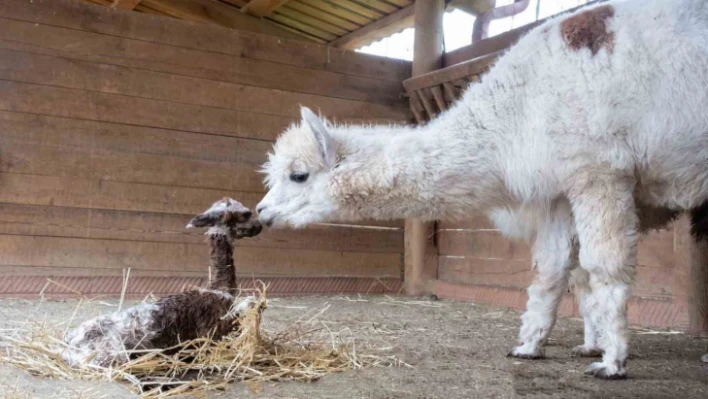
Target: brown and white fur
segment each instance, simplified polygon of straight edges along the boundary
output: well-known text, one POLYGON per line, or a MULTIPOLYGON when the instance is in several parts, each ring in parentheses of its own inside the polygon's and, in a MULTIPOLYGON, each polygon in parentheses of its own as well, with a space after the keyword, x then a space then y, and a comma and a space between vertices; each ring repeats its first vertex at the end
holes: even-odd
POLYGON ((210 227, 206 234, 211 247, 210 262, 213 278, 208 289, 197 289, 163 297, 154 303, 142 303, 133 307, 89 320, 67 333, 64 340, 69 347, 60 354, 65 362, 71 366, 86 365, 106 367, 127 362, 134 350, 169 348, 186 341, 207 336, 218 339, 239 328, 238 319, 254 302, 251 297, 236 301, 236 277, 233 259, 233 240, 255 236, 261 232, 261 225, 252 215, 251 211, 233 199, 225 198, 216 202, 205 212, 193 218, 186 228, 210 227))
MULTIPOLYGON (((572 271, 581 274, 579 296, 587 328, 586 345, 578 354, 604 352, 602 361, 591 364, 587 372, 601 378, 625 378, 629 339, 627 308, 636 269, 638 232, 676 212, 691 212, 696 226, 708 197, 708 4, 704 0, 613 0, 554 18, 533 29, 500 58, 480 82, 470 86, 457 103, 424 126, 336 126, 303 108, 301 123, 291 126, 279 137, 265 167, 268 192, 256 209, 264 225, 299 227, 336 220, 399 219, 447 220, 467 217, 477 212, 486 213, 505 236, 526 239, 532 246, 535 278, 528 290, 529 298, 517 345, 510 354, 517 357, 539 358, 555 322, 558 306, 572 271)), ((693 236, 700 238, 700 225, 693 236)))

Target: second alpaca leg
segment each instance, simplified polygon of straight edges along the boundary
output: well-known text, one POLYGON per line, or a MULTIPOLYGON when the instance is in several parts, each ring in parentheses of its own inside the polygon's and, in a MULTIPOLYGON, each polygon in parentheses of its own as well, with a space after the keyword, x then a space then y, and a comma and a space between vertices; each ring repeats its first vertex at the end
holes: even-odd
POLYGON ((627 302, 635 273, 638 219, 633 197, 634 181, 630 176, 617 175, 615 171, 609 171, 606 175, 596 174, 590 180, 581 175, 572 191, 573 212, 580 248, 579 254, 580 266, 589 273, 589 284, 592 294, 592 306, 589 313, 593 324, 598 330, 599 345, 603 352, 602 362, 593 363, 586 372, 602 379, 612 379, 627 378, 626 362, 628 351, 629 330, 627 324, 627 302))
POLYGON ((573 292, 579 303, 580 311, 584 321, 584 340, 583 345, 578 345, 572 349, 571 355, 575 357, 600 357, 603 351, 599 348, 598 341, 598 328, 594 324, 591 316, 591 312, 594 307, 594 299, 589 284, 589 273, 585 270, 581 268, 576 268, 571 273, 570 284, 573 292))
POLYGON ((576 258, 576 249, 572 219, 568 202, 560 201, 555 204, 538 230, 533 250, 533 256, 534 268, 537 274, 535 280, 528 289, 527 311, 523 314, 519 338, 520 344, 512 349, 508 355, 523 358, 543 358, 543 348, 551 331, 555 325, 558 307, 567 284, 569 272, 576 258))

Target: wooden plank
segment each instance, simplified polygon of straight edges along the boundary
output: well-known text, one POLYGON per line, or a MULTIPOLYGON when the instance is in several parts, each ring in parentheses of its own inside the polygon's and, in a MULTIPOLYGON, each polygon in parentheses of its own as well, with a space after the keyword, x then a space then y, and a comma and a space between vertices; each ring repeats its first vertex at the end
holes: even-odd
POLYGON ((708 280, 707 266, 708 262, 708 243, 704 240, 697 241, 691 233, 691 218, 687 215, 683 215, 675 224, 675 262, 676 266, 671 284, 674 301, 686 308, 686 326, 689 333, 695 335, 705 335, 708 330, 708 291, 706 287, 708 280))
POLYGON ((638 254, 637 256, 638 264, 648 267, 669 269, 673 269, 676 265, 674 250, 674 234, 673 229, 667 230, 655 231, 640 237, 638 245, 638 254))
POLYGON ((496 61, 499 53, 494 53, 479 58, 468 61, 449 67, 440 70, 434 71, 418 77, 405 80, 403 83, 407 91, 410 92, 442 84, 446 82, 452 82, 461 79, 466 80, 472 76, 482 74, 489 70, 496 61))
MULTIPOLYGON (((179 292, 188 289, 207 286, 207 275, 202 273, 170 272, 168 277, 155 272, 131 271, 131 277, 124 292, 122 271, 114 269, 106 270, 91 268, 82 268, 0 267, 0 297, 37 299, 41 291, 46 299, 72 298, 77 300, 82 294, 91 299, 110 297, 118 298, 124 293, 127 298, 142 300, 148 295, 162 296, 179 292), (48 284, 48 277, 58 284, 48 284)), ((401 282, 399 278, 375 277, 289 277, 246 275, 238 280, 238 286, 248 289, 259 288, 261 282, 267 285, 269 297, 276 296, 303 295, 333 295, 346 293, 353 294, 361 293, 372 294, 395 294, 401 291, 401 282)))
POLYGON ((4 189, 0 191, 0 202, 6 203, 53 206, 163 213, 174 213, 192 216, 201 212, 216 199, 228 196, 237 199, 245 205, 253 209, 260 200, 263 194, 238 191, 207 189, 107 181, 66 177, 17 174, 2 172, 0 176, 4 189))
MULTIPOLYGON (((144 127, 152 127, 200 133, 273 141, 296 119, 266 114, 252 113, 175 103, 73 89, 66 89, 0 80, 0 111, 21 112, 79 119, 118 123, 144 127)), ((338 122, 365 123, 366 119, 342 119, 338 122)), ((369 121, 369 123, 378 123, 382 121, 369 121)))
POLYGON ((650 267, 640 264, 637 267, 635 280, 632 291, 634 296, 661 298, 671 297, 672 293, 671 283, 673 276, 673 268, 664 268, 650 267))
MULTIPOLYGON (((125 153, 129 160, 136 156, 154 156, 161 159, 168 159, 178 164, 181 160, 191 164, 195 161, 246 163, 250 165, 251 172, 265 160, 265 154, 271 147, 271 143, 262 141, 234 139, 230 137, 212 136, 183 132, 137 127, 126 125, 104 123, 17 113, 0 112, 0 130, 5 133, 0 137, 0 141, 31 146, 42 146, 46 151, 53 148, 66 149, 67 153, 74 153, 82 148, 90 148, 117 156, 125 153)), ((9 160, 14 156, 1 154, 0 161, 1 167, 29 171, 36 170, 35 163, 45 165, 47 161, 33 155, 17 161, 18 165, 9 160)), ((46 165, 64 175, 79 170, 80 161, 62 162, 46 165)), ((402 221, 365 221, 356 224, 387 227, 402 227, 402 221)), ((255 195, 263 189, 259 182, 253 181, 255 203, 261 194, 255 195)), ((220 186, 215 193, 218 197, 209 198, 204 201, 211 201, 224 195, 220 186)), ((134 176, 127 175, 131 180, 146 179, 144 175, 134 176)), ((8 150, 0 143, 0 152, 8 150)), ((159 172, 154 178, 161 178, 159 172)), ((74 206, 69 201, 66 206, 74 206)), ((204 202, 203 207, 212 202, 204 202)), ((83 171, 84 175, 93 172, 83 171)))
MULTIPOLYGON (((67 238, 0 235, 0 246, 4 249, 0 256, 0 266, 13 267, 41 267, 126 269, 170 272, 174 270, 206 273, 209 248, 204 244, 160 243, 148 242, 67 238)), ((255 247, 241 247, 234 251, 234 260, 241 276, 257 275, 270 276, 397 277, 400 273, 400 254, 329 251, 302 249, 284 249, 277 251, 270 251, 255 247)))
POLYGON ((320 110, 331 118, 345 117, 390 119, 394 121, 407 121, 411 116, 403 101, 396 105, 373 104, 366 102, 328 98, 312 95, 245 85, 207 80, 123 67, 8 50, 0 50, 0 79, 6 80, 107 93, 186 104, 191 104, 226 110, 235 110, 298 118, 300 103, 320 110))
POLYGON ((301 12, 295 9, 286 7, 278 10, 276 14, 286 17, 317 28, 326 32, 339 36, 345 35, 351 31, 336 24, 325 21, 301 12))
MULTIPOLYGON (((197 244, 205 245, 205 238, 201 229, 187 230, 185 226, 192 216, 187 215, 164 213, 119 211, 112 210, 14 204, 0 203, 0 234, 111 240, 197 244)), ((238 241, 237 247, 280 248, 359 252, 382 253, 403 253, 403 233, 401 229, 382 228, 378 229, 353 226, 316 225, 299 231, 274 229, 265 231, 257 237, 238 241)))
POLYGON ((233 56, 187 49, 177 49, 171 46, 41 25, 37 26, 24 22, 0 18, 0 47, 9 50, 19 50, 32 53, 61 56, 66 58, 98 62, 104 64, 130 67, 185 76, 285 90, 290 91, 385 104, 400 103, 403 90, 399 82, 343 74, 233 56))
POLYGON ((337 35, 329 32, 328 31, 302 22, 296 19, 277 13, 268 18, 270 19, 297 30, 304 32, 308 34, 329 42, 337 38, 337 35))
POLYGON ((458 95, 456 91, 454 86, 449 82, 444 82, 443 85, 447 101, 451 102, 451 103, 457 100, 458 99, 458 95))
POLYGON ((443 256, 439 256, 439 263, 438 278, 442 281, 460 284, 477 285, 492 285, 502 287, 510 287, 526 289, 533 279, 533 273, 531 269, 530 261, 471 258, 443 256))
POLYGON ((443 230, 438 231, 438 247, 440 255, 459 256, 471 256, 477 258, 484 258, 506 260, 521 260, 526 261, 530 266, 532 258, 530 248, 524 242, 507 239, 498 231, 443 230))
POLYGON ((439 230, 450 229, 489 230, 497 230, 496 228, 485 214, 481 213, 474 213, 472 216, 465 219, 455 220, 445 220, 439 221, 439 230))
POLYGON ((386 0, 387 2, 398 6, 402 8, 410 5, 413 4, 414 0, 386 0))
POLYGON ((287 6, 281 8, 278 12, 285 12, 285 10, 295 10, 303 14, 311 16, 334 25, 339 26, 349 31, 352 31, 360 28, 364 24, 359 24, 322 10, 304 2, 300 1, 289 2, 287 6))
POLYGON ((217 25, 233 29, 291 39, 306 41, 307 39, 302 36, 284 30, 274 25, 267 22, 239 12, 236 8, 218 1, 206 0, 142 0, 141 4, 173 17, 189 21, 194 21, 217 25))
MULTIPOLYGON (((258 193, 264 192, 262 181, 263 176, 256 171, 257 166, 226 162, 217 162, 147 154, 134 154, 102 149, 94 149, 90 147, 50 146, 33 143, 19 142, 3 136, 0 139, 0 157, 3 161, 0 165, 0 172, 48 176, 73 177, 115 182, 152 184, 216 190, 239 191, 258 193)), ((139 140, 135 145, 140 146, 139 140)))
POLYGON ((273 11, 281 7, 291 0, 250 0, 245 6, 241 8, 241 12, 247 12, 252 15, 259 17, 263 17, 271 15, 273 11))
POLYGON ((132 10, 139 4, 141 0, 113 0, 111 7, 126 10, 132 10))
POLYGON ((254 138, 273 141, 294 119, 290 118, 243 112, 160 101, 73 89, 68 89, 4 81, 0 81, 0 110, 40 114, 63 117, 119 123, 141 126, 247 138, 254 138))
POLYGON ((242 163, 257 168, 266 161, 266 153, 272 149, 272 144, 266 141, 234 138, 226 136, 206 135, 195 133, 134 126, 31 114, 6 112, 0 111, 0 129, 3 133, 0 138, 4 142, 13 141, 18 143, 63 148, 92 148, 104 152, 121 153, 185 159, 189 161, 197 160, 224 163, 242 163))
POLYGON ((22 0, 7 0, 0 3, 0 16, 33 23, 49 25, 176 46, 286 64, 395 81, 399 82, 410 76, 411 66, 410 62, 379 57, 348 51, 335 51, 330 48, 286 39, 278 39, 268 36, 223 29, 217 26, 204 25, 197 28, 190 22, 168 19, 162 19, 138 13, 115 13, 105 7, 69 0, 54 0, 50 8, 43 2, 30 2, 22 0))
POLYGON ((299 0, 289 5, 298 4, 302 4, 327 13, 362 26, 370 24, 373 20, 360 14, 344 8, 337 3, 327 1, 315 0, 299 0))
POLYGON ((367 7, 365 7, 355 2, 351 1, 346 1, 342 2, 338 2, 337 5, 345 9, 355 13, 363 16, 372 20, 376 20, 385 17, 386 13, 367 7))
POLYGON ((360 3, 367 6, 368 8, 377 10, 383 13, 388 14, 392 13, 397 11, 397 7, 394 6, 385 1, 375 0, 356 0, 360 3))
POLYGON ((341 37, 329 43, 331 46, 349 49, 356 49, 407 28, 413 26, 414 22, 414 5, 406 7, 341 37))
POLYGON ((416 94, 423 105, 428 115, 428 119, 433 119, 438 115, 432 104, 424 88, 419 90, 415 91, 415 95, 416 94))
POLYGON ((442 90, 440 86, 434 86, 430 88, 430 90, 440 111, 443 112, 447 110, 447 104, 444 98, 444 96, 442 90))

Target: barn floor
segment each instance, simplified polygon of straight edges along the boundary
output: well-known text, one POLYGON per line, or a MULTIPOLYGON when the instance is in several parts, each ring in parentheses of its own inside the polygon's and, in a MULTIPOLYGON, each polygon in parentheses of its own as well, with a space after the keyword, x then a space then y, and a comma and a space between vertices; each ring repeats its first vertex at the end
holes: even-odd
MULTIPOLYGON (((582 370, 592 360, 570 358, 570 348, 582 341, 582 322, 563 318, 556 326, 545 360, 529 361, 504 357, 516 337, 519 321, 517 312, 462 302, 448 301, 410 302, 411 298, 371 297, 300 297, 272 300, 264 316, 266 330, 276 330, 299 318, 303 313, 328 303, 331 307, 319 317, 330 326, 349 327, 354 334, 364 336, 372 345, 383 348, 392 347, 392 353, 415 367, 367 369, 329 376, 315 383, 282 383, 264 384, 254 389, 244 384, 235 384, 229 394, 214 394, 209 397, 294 399, 365 398, 387 399, 480 398, 658 398, 704 399, 708 397, 708 368, 699 362, 700 356, 708 350, 708 341, 668 334, 649 334, 640 330, 634 330, 630 366, 631 379, 625 381, 598 381, 582 374, 582 370)), ((0 365, 0 398, 131 398, 135 396, 118 383, 71 381, 56 381, 34 377, 6 365, 0 365)), ((36 309, 38 301, 0 300, 0 328, 14 328, 36 309)), ((77 301, 50 301, 42 304, 35 316, 53 321, 70 319, 77 301)), ((86 318, 97 311, 104 312, 112 308, 104 304, 94 303, 81 309, 75 320, 86 318)))

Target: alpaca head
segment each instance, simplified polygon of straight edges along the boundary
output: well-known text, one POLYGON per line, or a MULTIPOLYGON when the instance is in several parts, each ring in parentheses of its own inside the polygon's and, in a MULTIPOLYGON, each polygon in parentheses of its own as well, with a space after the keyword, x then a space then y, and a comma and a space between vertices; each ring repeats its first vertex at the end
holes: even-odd
POLYGON ((337 146, 325 122, 304 106, 301 110, 302 123, 291 126, 279 137, 274 146, 274 152, 269 155, 269 161, 264 165, 265 181, 269 191, 258 205, 257 210, 261 222, 269 226, 279 227, 286 225, 293 227, 302 227, 311 223, 322 222, 337 216, 340 212, 330 190, 331 171, 335 168, 337 160, 337 146))
POLYGON ((201 214, 194 217, 186 227, 188 228, 199 227, 210 227, 208 234, 227 234, 233 239, 257 236, 263 228, 257 219, 252 217, 252 212, 240 203, 230 198, 224 198, 216 202, 207 210, 201 214))

